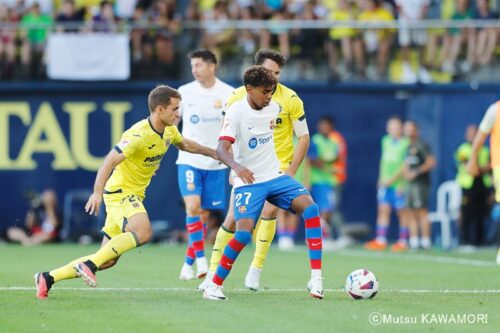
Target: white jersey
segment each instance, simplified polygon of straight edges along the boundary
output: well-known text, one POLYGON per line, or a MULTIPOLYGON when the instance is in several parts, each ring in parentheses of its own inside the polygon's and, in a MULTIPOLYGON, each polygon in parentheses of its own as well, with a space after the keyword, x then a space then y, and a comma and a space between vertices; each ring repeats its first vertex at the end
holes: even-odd
MULTIPOLYGON (((275 151, 273 135, 276 119, 282 108, 276 103, 271 101, 270 105, 260 110, 255 110, 251 108, 246 98, 245 98, 231 105, 226 112, 223 128, 221 129, 219 140, 224 139, 232 142, 235 161, 253 172, 256 183, 264 182, 283 175, 280 169, 280 164, 275 151)), ((234 178, 234 188, 246 185, 236 174, 232 173, 234 178)))
MULTIPOLYGON (((234 90, 231 86, 217 79, 213 87, 206 89, 199 82, 195 81, 182 86, 178 89, 182 98, 181 104, 182 120, 182 135, 187 138, 207 147, 215 149, 218 144, 218 137, 223 119, 223 107, 227 99, 234 90)), ((221 162, 206 156, 179 151, 178 158, 175 164, 182 164, 205 170, 219 170, 227 167, 221 162)))
POLYGON ((498 102, 491 104, 490 106, 487 110, 480 124, 479 129, 483 132, 489 134, 491 131, 496 121, 498 105, 498 102))
POLYGON ((422 11, 425 6, 429 6, 431 0, 396 0, 396 5, 401 8, 401 12, 403 12, 399 14, 399 19, 405 21, 413 21, 417 20, 422 19, 421 17, 422 11))

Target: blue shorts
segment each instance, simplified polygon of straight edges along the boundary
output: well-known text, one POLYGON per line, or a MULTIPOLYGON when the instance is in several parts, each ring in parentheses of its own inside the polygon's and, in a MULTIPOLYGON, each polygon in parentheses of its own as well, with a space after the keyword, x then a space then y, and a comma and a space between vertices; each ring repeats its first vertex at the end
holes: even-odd
POLYGON ((319 208, 320 212, 331 212, 335 210, 336 204, 336 200, 335 202, 336 197, 335 192, 333 185, 325 184, 316 184, 311 186, 311 194, 314 200, 317 204, 319 208))
POLYGON ((217 170, 205 170, 186 165, 178 165, 178 182, 180 191, 182 196, 199 195, 201 198, 201 209, 218 210, 224 210, 226 207, 226 196, 225 185, 228 178, 227 169, 217 170))
POLYGON ((287 210, 292 211, 291 206, 294 199, 302 195, 310 195, 309 191, 300 183, 288 175, 284 175, 265 182, 242 186, 234 189, 234 213, 236 221, 249 218, 257 221, 261 213, 263 207, 266 200, 278 207, 287 210))
POLYGON ((406 207, 405 198, 405 194, 401 192, 397 192, 395 188, 391 187, 379 187, 377 194, 378 204, 386 204, 397 210, 402 209, 406 207))

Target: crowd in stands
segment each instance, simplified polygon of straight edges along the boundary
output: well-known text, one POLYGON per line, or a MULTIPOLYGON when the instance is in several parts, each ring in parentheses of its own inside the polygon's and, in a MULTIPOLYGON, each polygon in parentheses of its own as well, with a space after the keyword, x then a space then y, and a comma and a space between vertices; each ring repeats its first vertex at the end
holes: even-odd
POLYGON ((278 23, 282 20, 316 20, 378 22, 398 21, 403 28, 406 24, 424 19, 461 20, 476 19, 496 20, 500 3, 496 0, 234 0, 2 0, 0 4, 0 58, 2 65, 1 78, 44 78, 44 52, 49 32, 83 33, 91 31, 104 32, 130 32, 132 66, 145 76, 156 74, 177 78, 181 75, 179 68, 188 52, 198 47, 211 48, 223 61, 250 59, 258 48, 274 47, 296 64, 297 78, 316 80, 327 72, 326 79, 336 80, 367 79, 375 81, 387 79, 404 83, 446 81, 469 74, 479 68, 490 67, 498 48, 499 28, 476 28, 388 29, 360 29, 346 26, 329 29, 287 29, 278 23), (226 29, 220 25, 229 20, 269 20, 274 23, 270 29, 226 29), (193 29, 183 27, 183 22, 214 21, 205 28, 193 29), (168 71, 147 71, 145 65, 160 66, 168 71))

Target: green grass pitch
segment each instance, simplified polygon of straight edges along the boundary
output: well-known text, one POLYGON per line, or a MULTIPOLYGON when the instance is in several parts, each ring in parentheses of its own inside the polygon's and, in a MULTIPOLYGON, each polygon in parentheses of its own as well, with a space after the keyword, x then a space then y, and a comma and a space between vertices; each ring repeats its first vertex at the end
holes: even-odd
POLYGON ((483 250, 470 255, 435 250, 401 254, 364 252, 361 248, 324 253, 324 277, 325 297, 322 301, 311 298, 305 289, 309 274, 307 254, 304 246, 293 252, 280 252, 273 246, 262 276, 263 291, 255 292, 244 290, 243 279, 251 259, 252 249, 247 249, 241 254, 225 284, 225 292, 230 300, 223 302, 205 301, 196 289, 200 281, 179 281, 178 276, 185 252, 184 246, 148 245, 126 253, 115 268, 98 273, 98 288, 87 288, 81 280, 62 281, 53 288, 47 300, 36 300, 33 279, 34 272, 55 268, 75 258, 94 252, 98 246, 84 246, 65 244, 27 248, 11 245, 0 245, 0 332, 86 332, 201 332, 205 333, 246 332, 439 332, 500 332, 500 266, 494 265, 495 249, 483 250), (380 293, 372 300, 358 301, 350 299, 342 289, 347 275, 357 268, 366 268, 374 272, 380 283, 380 293), (369 322, 374 312, 385 318, 379 326, 369 322))

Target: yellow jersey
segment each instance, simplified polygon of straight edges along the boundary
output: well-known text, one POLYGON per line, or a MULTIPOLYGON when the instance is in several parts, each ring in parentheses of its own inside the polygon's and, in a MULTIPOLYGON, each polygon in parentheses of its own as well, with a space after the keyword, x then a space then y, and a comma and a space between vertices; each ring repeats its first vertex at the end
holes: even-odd
POLYGON ((129 129, 123 133, 121 140, 114 148, 117 151, 125 156, 125 160, 120 163, 115 169, 105 185, 105 194, 118 193, 134 194, 143 199, 145 195, 145 191, 161 161, 162 158, 171 144, 176 144, 182 142, 182 136, 176 126, 167 126, 162 134, 155 131, 150 122, 149 117, 135 124, 129 129))
MULTIPOLYGON (((303 120, 305 117, 303 102, 294 91, 279 83, 278 84, 272 98, 273 101, 281 106, 282 110, 276 120, 276 126, 274 132, 274 138, 275 150, 280 163, 281 170, 287 170, 292 161, 294 148, 293 145, 293 122, 299 120, 303 120)), ((226 108, 233 104, 235 102, 241 100, 246 97, 246 90, 244 86, 242 86, 233 91, 226 103, 226 108)))

